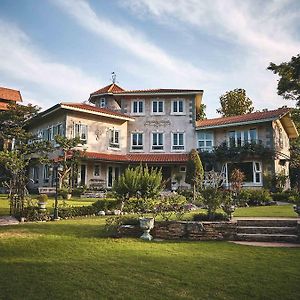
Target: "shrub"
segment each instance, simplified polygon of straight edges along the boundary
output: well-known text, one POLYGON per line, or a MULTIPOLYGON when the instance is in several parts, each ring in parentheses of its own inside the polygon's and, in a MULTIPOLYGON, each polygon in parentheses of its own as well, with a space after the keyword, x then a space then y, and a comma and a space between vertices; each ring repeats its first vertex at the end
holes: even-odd
POLYGON ((62 197, 63 199, 67 199, 69 194, 70 194, 70 190, 66 188, 62 188, 58 191, 58 195, 62 197))
POLYGON ((47 211, 40 213, 38 207, 32 206, 27 206, 29 207, 25 207, 23 211, 22 216, 25 217, 26 221, 47 221, 51 219, 50 216, 49 212, 47 211))
POLYGON ((251 206, 265 205, 271 202, 272 200, 272 198, 268 190, 262 189, 255 189, 251 190, 249 189, 245 189, 241 191, 239 195, 239 204, 242 203, 246 203, 251 206))
POLYGON ((296 203, 297 199, 300 197, 298 192, 295 190, 290 190, 281 192, 273 193, 272 195, 273 201, 287 202, 292 203, 296 203))
POLYGON ((218 208, 220 208, 220 207, 222 200, 222 195, 220 191, 218 189, 214 188, 207 188, 202 191, 203 201, 203 203, 206 208, 208 211, 208 215, 213 216, 218 208))
POLYGON ((119 205, 119 201, 118 201, 114 199, 100 199, 92 204, 92 205, 98 213, 100 211, 105 211, 110 210, 117 209, 118 205, 119 205))
POLYGON ((38 201, 39 202, 44 203, 48 201, 48 196, 45 194, 41 194, 36 197, 38 201))
POLYGON ((179 219, 182 217, 186 210, 186 206, 187 202, 185 197, 181 195, 175 194, 174 195, 163 197, 156 203, 154 203, 153 212, 153 216, 159 215, 161 216, 163 220, 167 221, 170 220, 171 216, 174 215, 179 219))
POLYGON ((86 186, 80 186, 82 187, 77 187, 73 189, 72 194, 72 196, 79 197, 85 192, 86 192, 87 188, 86 186))
POLYGON ((228 221, 229 219, 227 215, 223 213, 213 213, 215 214, 210 216, 210 215, 204 213, 201 213, 193 215, 193 220, 196 221, 228 221))

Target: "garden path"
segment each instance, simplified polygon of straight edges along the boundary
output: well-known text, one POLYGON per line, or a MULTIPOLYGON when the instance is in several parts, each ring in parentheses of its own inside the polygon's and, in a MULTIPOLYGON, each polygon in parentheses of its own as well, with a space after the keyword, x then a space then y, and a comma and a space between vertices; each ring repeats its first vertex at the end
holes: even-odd
POLYGON ((15 218, 11 216, 0 216, 0 226, 16 225, 19 224, 19 221, 15 218))

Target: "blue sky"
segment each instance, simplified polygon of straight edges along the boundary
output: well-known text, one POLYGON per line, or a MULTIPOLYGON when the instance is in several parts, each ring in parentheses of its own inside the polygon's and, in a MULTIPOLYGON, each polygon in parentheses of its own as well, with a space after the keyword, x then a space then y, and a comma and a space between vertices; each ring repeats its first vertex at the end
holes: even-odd
POLYGON ((236 88, 244 88, 257 109, 276 108, 285 105, 293 106, 293 102, 287 102, 276 94, 277 77, 266 69, 271 61, 277 63, 288 60, 300 52, 300 0, 246 0, 242 1, 224 0, 111 0, 46 0, 42 1, 28 0, 17 1, 0 0, 0 85, 21 90, 24 99, 45 109, 58 102, 82 101, 87 100, 90 93, 110 83, 110 75, 112 71, 116 72, 119 85, 126 89, 167 88, 188 88, 205 90, 203 101, 207 106, 208 117, 216 116, 216 109, 219 105, 219 96, 229 90, 236 88))

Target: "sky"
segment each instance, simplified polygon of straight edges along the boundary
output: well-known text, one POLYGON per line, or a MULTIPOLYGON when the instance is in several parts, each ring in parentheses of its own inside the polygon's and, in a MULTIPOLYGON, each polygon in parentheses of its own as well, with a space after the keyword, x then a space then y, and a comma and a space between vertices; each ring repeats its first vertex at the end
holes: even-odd
POLYGON ((293 106, 294 102, 283 100, 277 93, 277 76, 270 71, 266 70, 270 62, 279 63, 286 61, 300 52, 300 1, 296 0, 162 0, 45 0, 41 1, 31 0, 14 1, 8 0, 0 0, 0 86, 16 89, 21 91, 25 103, 32 103, 46 109, 59 102, 81 102, 87 100, 91 92, 111 83, 111 72, 117 73, 117 83, 125 89, 170 88, 204 89, 203 103, 207 106, 207 117, 218 117, 216 110, 219 106, 219 97, 227 91, 237 88, 244 88, 257 110, 266 108, 273 109, 286 105, 293 106))

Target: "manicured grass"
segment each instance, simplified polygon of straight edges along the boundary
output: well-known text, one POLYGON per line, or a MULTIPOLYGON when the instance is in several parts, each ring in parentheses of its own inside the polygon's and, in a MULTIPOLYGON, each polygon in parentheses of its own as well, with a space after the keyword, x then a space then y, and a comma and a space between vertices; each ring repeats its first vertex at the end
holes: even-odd
POLYGON ((237 245, 227 242, 146 242, 136 239, 114 239, 105 237, 104 219, 99 217, 43 223, 34 223, 0 228, 0 299, 159 299, 297 299, 299 295, 300 269, 300 249, 286 248, 265 248, 237 245))
POLYGON ((297 217, 297 215, 294 211, 293 209, 293 205, 284 205, 280 206, 263 206, 253 207, 237 208, 237 209, 234 214, 234 217, 297 217))
MULTIPOLYGON (((74 206, 83 206, 90 205, 100 199, 88 198, 73 198, 69 200, 64 201, 69 205, 74 206)), ((9 202, 7 198, 7 195, 1 194, 0 195, 0 216, 3 215, 8 215, 9 213, 9 202)), ((53 209, 54 205, 54 197, 49 197, 48 201, 47 202, 47 208, 51 210, 53 209)), ((63 203, 63 199, 59 199, 57 203, 62 204, 63 203)), ((30 197, 35 201, 36 201, 36 195, 35 197, 34 195, 30 197)))

